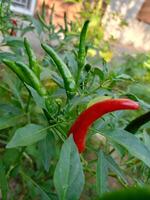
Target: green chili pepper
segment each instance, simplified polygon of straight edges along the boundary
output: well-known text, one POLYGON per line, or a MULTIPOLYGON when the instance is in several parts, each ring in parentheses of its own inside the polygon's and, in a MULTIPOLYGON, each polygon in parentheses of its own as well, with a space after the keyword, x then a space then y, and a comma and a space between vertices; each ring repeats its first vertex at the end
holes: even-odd
MULTIPOLYGON (((6 65, 18 76, 23 83, 26 83, 32 87, 44 98, 45 102, 46 110, 43 109, 44 113, 47 113, 47 117, 49 117, 49 119, 53 121, 54 120, 51 116, 52 106, 53 105, 49 103, 51 102, 45 90, 45 88, 43 88, 39 80, 32 70, 26 65, 20 62, 15 62, 5 59, 4 58, 3 63, 6 65)), ((57 105, 55 103, 55 110, 57 105)))
POLYGON ((70 99, 74 94, 75 96, 76 89, 76 85, 73 77, 70 71, 66 65, 53 49, 49 46, 45 44, 42 44, 42 48, 46 51, 53 61, 57 67, 62 77, 64 82, 64 86, 66 90, 67 95, 70 99))
POLYGON ((37 61, 36 55, 35 55, 33 50, 30 44, 26 38, 24 40, 24 44, 29 60, 29 65, 30 67, 38 77, 40 76, 40 72, 41 72, 39 63, 37 61))
POLYGON ((32 70, 26 65, 24 63, 20 62, 15 62, 16 65, 21 68, 22 72, 24 75, 25 76, 27 77, 29 81, 31 86, 42 96, 45 96, 46 94, 45 88, 43 88, 39 80, 32 70))
POLYGON ((86 51, 85 43, 86 35, 89 23, 89 20, 85 21, 85 22, 82 29, 80 36, 79 50, 78 54, 78 58, 79 68, 82 68, 84 64, 85 61, 86 51))
POLYGON ((80 75, 81 72, 84 66, 85 62, 86 52, 86 48, 85 43, 86 35, 89 23, 89 20, 85 21, 85 22, 82 29, 80 36, 79 50, 78 53, 78 69, 77 82, 79 81, 80 75))
POLYGON ((24 74, 21 68, 16 65, 15 62, 5 59, 3 59, 3 63, 9 67, 15 74, 16 72, 16 74, 20 79, 22 82, 26 82, 28 85, 30 83, 28 79, 24 74))

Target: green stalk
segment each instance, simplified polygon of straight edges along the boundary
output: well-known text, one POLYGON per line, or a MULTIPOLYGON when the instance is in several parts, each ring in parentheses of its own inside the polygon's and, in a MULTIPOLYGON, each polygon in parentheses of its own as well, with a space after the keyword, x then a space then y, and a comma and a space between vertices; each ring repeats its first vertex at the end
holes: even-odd
POLYGON ((49 27, 46 23, 42 17, 38 12, 37 14, 38 18, 41 23, 45 28, 49 30, 49 27))
POLYGON ((46 13, 46 7, 45 0, 44 0, 42 4, 42 16, 41 16, 45 21, 46 13))
POLYGON ((64 29, 65 33, 65 37, 68 35, 66 35, 68 32, 68 28, 67 15, 65 11, 64 13, 64 19, 65 31, 64 29))

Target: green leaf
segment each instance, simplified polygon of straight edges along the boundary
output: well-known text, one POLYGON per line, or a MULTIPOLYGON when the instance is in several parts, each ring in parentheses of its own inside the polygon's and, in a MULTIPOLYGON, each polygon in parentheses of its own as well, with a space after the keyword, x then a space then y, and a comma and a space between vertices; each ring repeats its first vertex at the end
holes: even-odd
POLYGON ((16 59, 16 55, 9 52, 0 52, 0 63, 2 63, 2 60, 6 58, 10 60, 11 60, 15 61, 16 59))
POLYGON ((134 156, 145 163, 149 168, 150 166, 150 151, 143 143, 143 142, 134 135, 124 130, 118 129, 107 133, 103 133, 106 137, 112 141, 117 143, 121 145, 126 149, 128 150, 130 154, 134 156))
POLYGON ((46 138, 47 133, 46 129, 43 126, 35 124, 27 124, 27 125, 21 128, 17 129, 17 130, 11 140, 7 145, 6 147, 8 148, 12 148, 22 146, 27 146, 37 142, 37 141, 42 140, 45 136, 46 138))
POLYGON ((20 122, 17 120, 21 120, 20 119, 22 116, 23 115, 8 115, 0 117, 0 130, 1 130, 15 126, 15 125, 20 122))
POLYGON ((142 108, 143 107, 145 109, 150 109, 150 104, 149 104, 136 96, 135 94, 131 93, 126 93, 122 96, 126 96, 131 99, 139 102, 142 108))
POLYGON ((126 74, 121 74, 117 76, 113 79, 116 80, 129 80, 133 81, 133 78, 130 76, 126 74))
POLYGON ((123 189, 115 191, 113 191, 103 195, 101 199, 100 197, 100 200, 149 200, 150 198, 150 191, 149 187, 145 187, 139 188, 141 187, 135 187, 134 185, 134 187, 123 189))
POLYGON ((46 171, 48 172, 50 167, 51 161, 52 157, 53 158, 55 151, 54 153, 55 149, 55 145, 54 141, 55 142, 53 134, 50 132, 44 139, 40 141, 38 147, 39 145, 39 150, 41 157, 43 165, 46 171))
POLYGON ((23 178, 26 182, 30 184, 35 188, 36 188, 41 197, 41 200, 51 200, 51 199, 43 189, 44 188, 42 188, 32 179, 22 171, 20 172, 23 177, 23 178))
POLYGON ((12 116, 10 115, 15 115, 20 114, 20 108, 19 108, 16 106, 12 104, 11 105, 9 101, 8 105, 7 103, 0 103, 0 114, 2 117, 2 114, 8 115, 12 116))
POLYGON ((39 35, 40 35, 43 29, 43 28, 40 22, 32 16, 25 16, 25 19, 30 22, 32 23, 32 24, 35 28, 38 34, 39 35))
POLYGON ((29 90, 30 91, 33 98, 37 106, 39 106, 41 108, 45 109, 46 111, 45 102, 44 98, 39 95, 35 89, 30 86, 26 84, 25 83, 26 86, 29 90))
POLYGON ((84 176, 82 166, 80 160, 79 154, 76 146, 73 140, 72 134, 64 143, 61 150, 60 157, 60 158, 57 164, 54 174, 54 184, 58 195, 60 200, 78 200, 80 197, 81 193, 83 189, 84 183, 84 176))
POLYGON ((15 47, 17 50, 18 46, 20 49, 22 47, 23 49, 24 43, 23 45, 23 40, 20 36, 20 39, 19 37, 7 36, 6 38, 5 36, 5 41, 6 45, 10 46, 11 47, 15 47))
POLYGON ((97 170, 96 173, 96 184, 98 196, 100 196, 106 192, 108 191, 108 163, 105 155, 103 151, 101 149, 98 154, 97 170))
POLYGON ((55 72, 53 70, 50 75, 50 78, 57 84, 61 87, 64 87, 63 79, 55 72))
POLYGON ((101 79, 103 81, 105 77, 104 73, 101 69, 97 68, 94 68, 93 74, 98 76, 101 82, 101 79))
POLYGON ((21 95, 20 88, 17 86, 19 86, 18 81, 19 80, 15 79, 14 78, 11 73, 10 73, 6 71, 5 72, 3 75, 3 79, 4 81, 8 86, 13 95, 16 97, 20 104, 23 109, 24 107, 24 103, 21 95))
POLYGON ((143 139, 145 144, 150 151, 150 136, 145 130, 143 134, 143 139))
POLYGON ((69 68, 71 72, 74 76, 75 78, 77 74, 77 67, 78 69, 76 58, 75 60, 75 55, 71 52, 64 52, 64 60, 66 61, 67 65, 69 68))
POLYGON ((33 32, 34 31, 34 27, 30 26, 28 26, 26 27, 21 29, 21 36, 23 37, 26 33, 33 32))
POLYGON ((120 168, 119 166, 112 157, 108 155, 106 158, 108 163, 109 168, 114 172, 123 180, 125 184, 128 184, 128 182, 127 178, 126 178, 124 173, 123 172, 120 168))
POLYGON ((17 149, 5 149, 5 151, 3 155, 3 162, 7 170, 8 169, 11 167, 9 166, 15 166, 19 159, 20 153, 21 152, 17 149))
POLYGON ((2 195, 2 200, 7 200, 7 194, 8 188, 6 176, 5 168, 1 160, 0 163, 0 187, 2 195))

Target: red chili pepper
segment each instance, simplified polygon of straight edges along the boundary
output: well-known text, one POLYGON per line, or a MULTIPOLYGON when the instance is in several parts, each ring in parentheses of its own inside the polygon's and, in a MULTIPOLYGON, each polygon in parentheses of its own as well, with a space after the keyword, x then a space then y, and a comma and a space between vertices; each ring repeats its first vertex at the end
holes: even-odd
POLYGON ((16 36, 16 33, 13 29, 12 27, 10 34, 12 36, 16 36))
POLYGON ((11 22, 13 26, 11 29, 10 34, 12 36, 16 36, 16 31, 14 31, 14 27, 17 27, 17 20, 13 19, 11 19, 11 22))
POLYGON ((15 26, 17 26, 17 20, 13 19, 11 19, 11 23, 15 26))
POLYGON ((76 144, 80 153, 84 151, 87 132, 88 129, 93 122, 105 114, 111 112, 119 110, 135 110, 139 108, 139 104, 137 102, 127 99, 109 99, 96 103, 81 113, 72 126, 69 131, 68 136, 73 133, 73 137, 76 144))

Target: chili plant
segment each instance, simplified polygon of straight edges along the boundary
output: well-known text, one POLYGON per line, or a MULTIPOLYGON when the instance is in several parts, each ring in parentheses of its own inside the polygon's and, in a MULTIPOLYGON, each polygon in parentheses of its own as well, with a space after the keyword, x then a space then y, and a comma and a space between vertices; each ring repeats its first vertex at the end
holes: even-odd
POLYGON ((86 40, 89 22, 86 21, 81 31, 79 43, 76 47, 68 52, 60 51, 58 52, 49 45, 45 43, 41 45, 45 53, 43 59, 39 61, 34 52, 31 45, 28 40, 24 38, 22 50, 23 58, 19 57, 6 57, 2 60, 4 64, 3 77, 3 83, 1 86, 1 90, 5 95, 1 101, 0 108, 0 148, 1 152, 0 171, 0 185, 2 196, 4 200, 11 196, 11 199, 17 199, 21 197, 25 199, 59 199, 63 200, 74 199, 98 199, 111 188, 110 180, 116 180, 118 187, 126 187, 130 185, 149 184, 150 151, 149 146, 136 135, 131 133, 136 129, 127 129, 129 122, 133 120, 132 113, 138 116, 144 106, 137 99, 131 100, 129 95, 123 90, 117 86, 120 81, 126 83, 125 75, 118 77, 121 74, 114 73, 108 64, 104 63, 96 67, 91 64, 88 60, 87 54, 88 50, 86 40), (143 170, 144 176, 138 174, 138 169, 143 170), (15 183, 15 188, 11 188, 13 183, 15 183), (134 163, 134 169, 130 168, 134 163), (7 74, 5 70, 10 70, 7 74))
POLYGON ((12 22, 12 12, 10 10, 11 1, 9 0, 3 1, 5 0, 1 0, 0 3, 0 31, 2 35, 8 34, 12 34, 13 29, 15 28, 16 24, 15 25, 13 20, 12 22))

